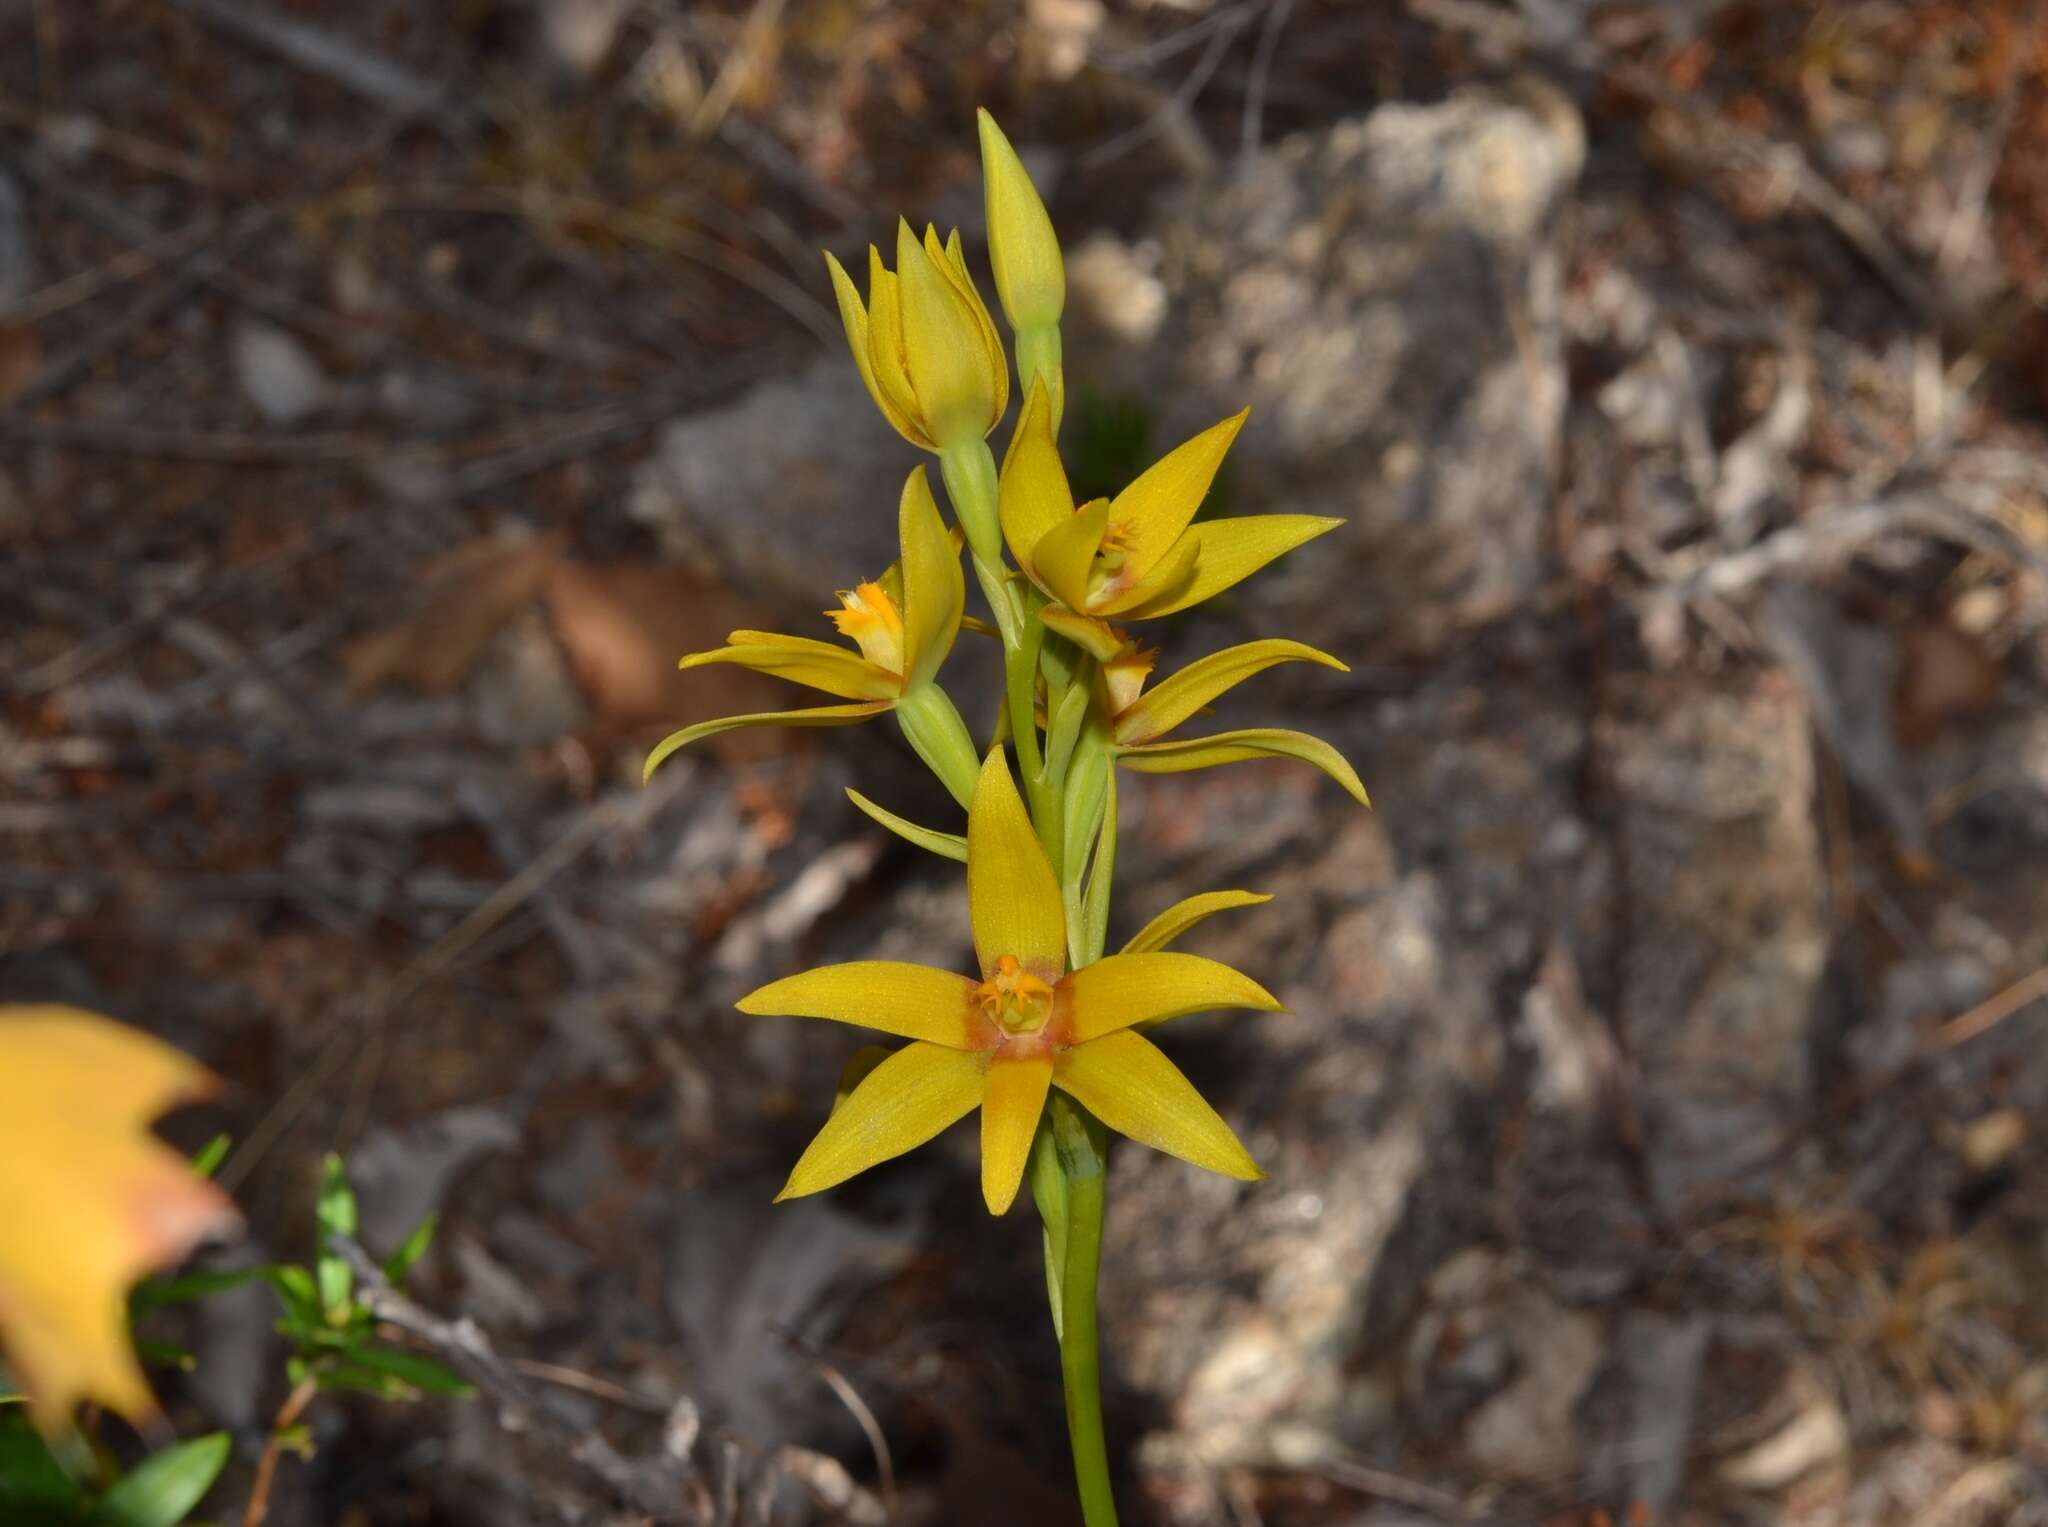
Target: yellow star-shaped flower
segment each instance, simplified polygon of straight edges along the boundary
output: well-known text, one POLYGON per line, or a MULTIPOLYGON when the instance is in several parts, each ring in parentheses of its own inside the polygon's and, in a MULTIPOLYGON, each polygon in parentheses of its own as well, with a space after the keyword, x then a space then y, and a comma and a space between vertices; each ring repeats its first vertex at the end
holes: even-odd
POLYGON ((988 753, 972 797, 967 834, 970 913, 981 978, 907 962, 861 961, 815 969, 763 986, 738 1003, 749 1014, 824 1018, 879 1030, 914 1041, 876 1066, 841 1103, 801 1157, 778 1198, 813 1194, 924 1143, 979 1106, 982 1114, 982 1189, 991 1213, 1005 1212, 1015 1198, 1050 1087, 1068 1092, 1111 1129, 1199 1166, 1247 1181, 1262 1175, 1232 1131, 1166 1056, 1134 1027, 1217 1008, 1279 1009, 1267 990, 1225 964, 1159 947, 1206 912, 1259 899, 1237 892, 1183 904, 1146 935, 1158 940, 1069 972, 1060 889, 999 748, 988 753))
POLYGON ((840 594, 842 609, 827 612, 857 651, 809 638, 749 630, 731 631, 727 646, 683 657, 682 669, 724 662, 804 684, 853 703, 711 719, 672 733, 651 751, 644 768, 646 776, 675 751, 696 741, 734 729, 779 726, 837 726, 857 723, 908 705, 916 709, 953 646, 963 618, 965 591, 959 545, 947 531, 921 465, 909 474, 899 505, 900 562, 877 579, 840 594))
POLYGON ((1281 555, 1343 523, 1339 519, 1295 514, 1239 516, 1194 523, 1194 518, 1249 410, 1206 429, 1157 461, 1113 499, 1097 499, 1076 508, 1051 432, 1050 407, 1042 386, 1034 383, 1002 466, 998 504, 1002 530, 1017 564, 1054 603, 1043 612, 1046 624, 1106 661, 1117 647, 1107 619, 1140 620, 1182 611, 1240 582, 1281 555))

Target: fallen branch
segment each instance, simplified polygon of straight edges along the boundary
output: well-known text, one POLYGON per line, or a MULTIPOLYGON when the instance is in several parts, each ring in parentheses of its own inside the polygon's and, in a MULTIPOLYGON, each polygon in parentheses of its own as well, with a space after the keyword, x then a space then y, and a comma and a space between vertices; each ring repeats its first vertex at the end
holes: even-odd
POLYGON ((766 1451, 750 1471, 745 1465, 747 1450, 736 1439, 720 1437, 714 1464, 706 1471, 695 1458, 702 1425, 698 1406, 685 1394, 667 1407, 657 1451, 629 1458, 581 1418, 579 1411, 536 1384, 497 1351, 486 1333, 468 1316, 449 1320, 427 1310, 390 1285, 377 1262, 352 1238, 330 1237, 329 1248, 348 1262, 360 1283, 360 1300, 379 1320, 408 1334, 463 1375, 496 1410, 502 1427, 549 1442, 631 1507, 660 1522, 689 1527, 736 1527, 744 1521, 765 1521, 780 1482, 787 1478, 857 1527, 879 1527, 888 1520, 880 1503, 829 1456, 788 1444, 766 1451))

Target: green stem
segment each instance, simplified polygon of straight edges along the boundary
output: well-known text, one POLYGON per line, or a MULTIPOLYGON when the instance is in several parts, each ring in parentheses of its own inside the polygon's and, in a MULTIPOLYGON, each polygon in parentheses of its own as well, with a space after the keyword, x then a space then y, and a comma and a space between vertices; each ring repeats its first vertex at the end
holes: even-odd
MULTIPOLYGON (((1002 540, 998 513, 999 491, 997 466, 985 439, 975 437, 942 449, 939 458, 942 479, 975 561, 999 570, 1002 566, 1002 540)), ((996 612, 999 623, 1004 617, 1000 607, 996 612)))
POLYGON ((1101 1409, 1097 1322, 1097 1290, 1104 1209, 1104 1164, 1107 1140, 1103 1126, 1071 1099, 1056 1092, 1051 1103, 1052 1132, 1066 1183, 1065 1263, 1061 1283, 1061 1364, 1072 1455, 1086 1527, 1116 1527, 1117 1521, 1101 1409))

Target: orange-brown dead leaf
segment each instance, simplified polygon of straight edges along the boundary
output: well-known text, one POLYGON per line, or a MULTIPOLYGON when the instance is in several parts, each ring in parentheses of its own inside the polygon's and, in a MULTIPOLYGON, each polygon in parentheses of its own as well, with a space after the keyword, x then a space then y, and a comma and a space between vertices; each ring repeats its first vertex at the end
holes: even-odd
POLYGON ((0 1006, 0 1342, 38 1425, 47 1430, 65 1421, 80 1400, 94 1400, 133 1420, 152 1414, 155 1403, 130 1345, 125 1295, 137 1277, 181 1259, 200 1239, 234 1225, 235 1211, 225 1194, 150 1133, 148 1124, 167 1108, 210 1091, 213 1079, 197 1063, 149 1036, 94 1014, 61 1006, 0 1006))
POLYGON ((564 538, 556 534, 518 542, 490 538, 464 547, 432 563, 422 575, 421 602, 411 615, 351 642, 341 659, 353 687, 361 693, 391 682, 407 683, 427 693, 445 693, 462 683, 498 632, 535 598, 562 558, 564 538))

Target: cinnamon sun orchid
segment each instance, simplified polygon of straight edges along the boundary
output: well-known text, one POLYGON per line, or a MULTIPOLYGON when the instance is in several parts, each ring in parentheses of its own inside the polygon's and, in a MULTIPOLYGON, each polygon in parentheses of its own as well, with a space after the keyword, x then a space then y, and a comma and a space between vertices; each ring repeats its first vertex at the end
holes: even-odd
POLYGON ((643 771, 648 776, 671 754, 693 742, 733 729, 778 726, 837 726, 857 723, 894 710, 917 751, 931 761, 964 804, 972 785, 975 751, 951 704, 933 681, 953 645, 963 618, 965 591, 959 548, 945 527, 921 465, 909 474, 898 506, 901 561, 878 579, 840 594, 842 609, 826 612, 858 652, 810 638, 748 630, 731 631, 726 647, 684 656, 680 668, 726 663, 793 680, 852 703, 715 718, 673 732, 651 751, 643 771))
POLYGON ((1052 433, 1049 403, 1041 386, 1033 385, 1001 471, 998 504, 1002 532, 1021 570, 1055 603, 1043 612, 1044 623, 1102 660, 1112 657, 1118 645, 1106 618, 1145 619, 1177 613, 1231 587, 1283 554, 1343 523, 1335 518, 1290 514, 1232 517, 1193 523, 1248 409, 1190 438, 1151 466, 1115 497, 1075 506, 1052 433))
POLYGON ((1232 1131, 1165 1055, 1133 1028, 1213 1008, 1279 1009, 1267 990, 1228 966, 1197 956, 1153 950, 1109 956, 1069 972, 1060 888, 998 747, 987 756, 974 792, 968 823, 968 894, 980 979, 917 964, 867 960, 815 969, 765 985, 738 1003, 743 1013, 824 1018, 880 1030, 914 1041, 876 1066, 842 1102, 796 1164, 779 1198, 816 1193, 927 1141, 980 1106, 983 1195, 991 1213, 1004 1213, 1016 1195, 1050 1088, 1072 1095, 1108 1127, 1199 1166, 1247 1181, 1262 1175, 1232 1131))

